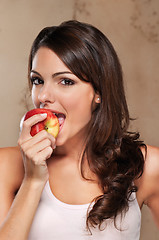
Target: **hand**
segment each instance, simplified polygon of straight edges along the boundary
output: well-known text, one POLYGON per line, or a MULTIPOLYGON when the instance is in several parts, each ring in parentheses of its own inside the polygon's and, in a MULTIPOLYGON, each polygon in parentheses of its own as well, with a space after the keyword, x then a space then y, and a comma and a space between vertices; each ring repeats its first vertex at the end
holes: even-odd
POLYGON ((38 133, 33 137, 30 134, 31 127, 38 122, 44 120, 47 116, 47 114, 37 114, 24 121, 22 126, 21 133, 19 138, 18 143, 21 149, 23 156, 25 172, 25 178, 35 180, 41 181, 45 183, 48 179, 48 171, 47 167, 46 160, 52 156, 53 150, 55 147, 55 138, 44 130, 38 133))

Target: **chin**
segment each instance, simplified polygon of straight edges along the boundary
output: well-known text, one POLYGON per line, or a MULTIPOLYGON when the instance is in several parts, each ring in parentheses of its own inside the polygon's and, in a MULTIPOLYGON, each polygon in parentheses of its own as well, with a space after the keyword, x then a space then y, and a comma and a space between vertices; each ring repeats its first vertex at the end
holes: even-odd
POLYGON ((58 135, 58 137, 56 139, 56 147, 60 147, 64 145, 65 145, 68 140, 63 136, 61 135, 62 136, 58 135))

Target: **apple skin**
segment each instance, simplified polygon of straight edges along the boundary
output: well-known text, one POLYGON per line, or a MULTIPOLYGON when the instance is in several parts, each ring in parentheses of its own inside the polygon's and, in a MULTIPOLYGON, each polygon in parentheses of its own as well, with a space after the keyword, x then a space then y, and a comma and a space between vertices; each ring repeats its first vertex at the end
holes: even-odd
POLYGON ((33 109, 27 112, 25 116, 24 121, 33 116, 33 115, 47 113, 47 118, 44 120, 37 123, 31 127, 31 131, 30 132, 31 136, 37 135, 36 134, 39 132, 43 130, 47 130, 46 131, 51 134, 56 138, 59 132, 59 122, 57 117, 48 109, 36 108, 37 109, 33 109))

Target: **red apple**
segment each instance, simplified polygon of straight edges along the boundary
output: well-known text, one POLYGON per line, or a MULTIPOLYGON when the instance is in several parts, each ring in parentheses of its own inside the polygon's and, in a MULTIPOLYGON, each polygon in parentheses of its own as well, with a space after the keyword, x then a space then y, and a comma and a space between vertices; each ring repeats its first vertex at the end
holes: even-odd
POLYGON ((47 113, 47 118, 44 120, 37 123, 31 127, 31 133, 30 131, 31 136, 33 136, 37 134, 39 132, 43 130, 45 130, 49 133, 51 134, 56 138, 59 132, 59 123, 58 119, 55 114, 48 109, 44 109, 36 108, 37 109, 33 109, 26 113, 24 120, 24 121, 34 115, 39 114, 47 113))

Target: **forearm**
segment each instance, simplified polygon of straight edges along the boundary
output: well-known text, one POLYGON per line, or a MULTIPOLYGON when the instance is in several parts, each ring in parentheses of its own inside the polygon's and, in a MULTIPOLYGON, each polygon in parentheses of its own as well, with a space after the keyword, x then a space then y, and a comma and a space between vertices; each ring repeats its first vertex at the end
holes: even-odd
POLYGON ((6 219, 0 228, 0 239, 3 240, 26 240, 36 211, 41 195, 43 189, 45 184, 29 180, 24 180, 19 190, 13 203, 6 219))

